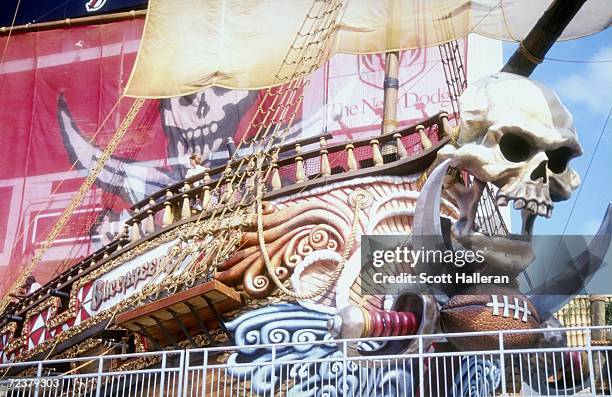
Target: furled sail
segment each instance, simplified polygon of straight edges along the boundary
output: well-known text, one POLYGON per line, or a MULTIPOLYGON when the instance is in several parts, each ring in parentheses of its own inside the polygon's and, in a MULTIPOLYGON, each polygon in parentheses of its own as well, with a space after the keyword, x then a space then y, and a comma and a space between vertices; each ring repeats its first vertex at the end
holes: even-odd
MULTIPOLYGON (((237 89, 258 89, 280 84, 274 75, 287 53, 313 4, 313 0, 184 0, 178 1, 150 0, 145 29, 137 60, 125 93, 132 97, 162 98, 189 94, 213 86, 237 89)), ((336 53, 363 54, 432 46, 462 37, 471 32, 499 39, 517 41, 523 39, 552 0, 533 1, 529 0, 441 0, 419 1, 385 0, 345 0, 339 18, 334 23, 334 40, 329 41, 322 62, 336 53)), ((594 33, 608 27, 612 18, 612 5, 609 0, 588 0, 565 30, 560 39, 570 39, 594 33)))

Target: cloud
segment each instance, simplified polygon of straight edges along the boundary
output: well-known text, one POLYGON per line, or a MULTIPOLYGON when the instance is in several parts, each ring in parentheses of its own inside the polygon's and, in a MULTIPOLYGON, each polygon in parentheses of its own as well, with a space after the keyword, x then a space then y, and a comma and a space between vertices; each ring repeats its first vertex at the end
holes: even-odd
MULTIPOLYGON (((569 74, 555 84, 556 90, 562 99, 566 101, 585 106, 587 110, 594 114, 598 114, 607 113, 612 102, 612 63, 603 62, 586 64, 575 73, 569 74)), ((612 60, 612 46, 608 46, 599 50, 589 61, 612 60)))

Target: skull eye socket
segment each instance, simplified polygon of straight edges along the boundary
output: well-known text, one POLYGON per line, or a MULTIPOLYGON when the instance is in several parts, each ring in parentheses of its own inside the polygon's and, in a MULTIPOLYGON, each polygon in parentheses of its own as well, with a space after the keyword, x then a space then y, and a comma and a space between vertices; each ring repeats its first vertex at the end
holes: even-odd
POLYGON ((191 94, 189 95, 183 96, 179 98, 179 104, 182 106, 190 106, 193 102, 196 96, 196 94, 191 94))
POLYGON ((525 161, 530 158, 531 151, 531 147, 528 141, 524 138, 517 134, 513 133, 506 133, 501 137, 499 144, 502 155, 509 161, 514 162, 520 162, 525 161))
POLYGON ((553 173, 559 174, 565 171, 572 155, 572 150, 568 147, 564 146, 551 151, 545 151, 548 158, 548 167, 553 173))

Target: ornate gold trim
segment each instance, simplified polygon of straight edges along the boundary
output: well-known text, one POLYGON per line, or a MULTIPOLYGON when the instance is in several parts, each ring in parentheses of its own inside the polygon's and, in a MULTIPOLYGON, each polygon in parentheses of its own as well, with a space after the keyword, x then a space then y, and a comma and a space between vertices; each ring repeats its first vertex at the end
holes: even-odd
MULTIPOLYGON (((86 329, 109 318, 131 306, 145 299, 155 296, 161 291, 181 283, 186 275, 168 276, 159 284, 147 285, 139 292, 109 308, 96 314, 77 325, 60 332, 53 337, 42 342, 34 349, 25 351, 17 355, 16 359, 23 360, 45 351, 60 342, 70 339, 86 329)), ((101 266, 75 282, 71 289, 69 308, 55 317, 48 319, 47 329, 52 329, 60 326, 75 316, 77 311, 76 304, 77 296, 80 289, 90 282, 118 267, 124 263, 153 249, 163 244, 178 238, 182 231, 190 228, 191 224, 185 224, 159 236, 154 239, 144 242, 101 266)), ((27 338, 29 334, 21 335, 17 339, 10 342, 11 352, 21 347, 27 347, 27 338)), ((27 319, 39 313, 44 306, 50 300, 47 300, 33 310, 34 314, 28 313, 27 319)), ((59 298, 55 298, 59 304, 59 298)))

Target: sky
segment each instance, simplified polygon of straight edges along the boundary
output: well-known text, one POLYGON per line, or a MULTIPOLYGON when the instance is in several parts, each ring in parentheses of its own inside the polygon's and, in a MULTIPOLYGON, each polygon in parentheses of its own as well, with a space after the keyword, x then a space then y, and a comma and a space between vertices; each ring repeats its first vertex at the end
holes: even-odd
MULTIPOLYGON (((603 131, 612 105, 612 27, 602 32, 583 38, 555 43, 546 56, 547 60, 538 66, 530 78, 543 83, 555 91, 572 114, 579 139, 584 151, 583 155, 571 161, 569 165, 576 170, 582 179, 582 184, 569 201, 555 203, 552 219, 538 218, 533 233, 540 234, 562 234, 565 229, 565 235, 595 235, 607 207, 612 200, 612 119, 603 131), (562 62, 551 59, 587 61, 591 63, 562 62), (596 145, 602 130, 603 135, 596 151, 596 145), (611 62, 593 62, 606 60, 611 62)), ((511 43, 503 43, 504 62, 511 56, 517 46, 511 43)), ((521 223, 520 214, 513 210, 512 227, 514 232, 519 232, 521 223)))

